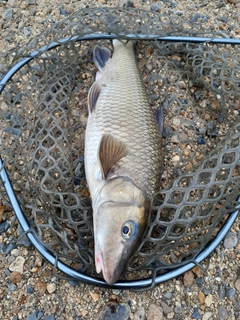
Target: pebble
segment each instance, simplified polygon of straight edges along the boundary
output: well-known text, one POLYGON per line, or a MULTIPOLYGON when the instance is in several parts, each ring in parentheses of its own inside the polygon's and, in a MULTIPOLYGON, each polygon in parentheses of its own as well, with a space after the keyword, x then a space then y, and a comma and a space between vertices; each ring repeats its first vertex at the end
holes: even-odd
POLYGON ((236 290, 233 288, 227 288, 225 292, 227 297, 231 300, 233 300, 234 299, 236 290))
POLYGON ((171 137, 171 142, 174 143, 178 144, 179 143, 179 139, 178 135, 175 135, 171 137))
POLYGON ((184 274, 183 281, 184 286, 189 287, 193 284, 194 280, 194 273, 190 270, 188 271, 184 274))
POLYGON ((14 271, 18 272, 22 274, 23 272, 23 267, 25 262, 25 258, 21 257, 23 256, 19 256, 15 259, 14 263, 13 261, 9 266, 9 270, 12 271, 14 271))
POLYGON ((218 293, 219 299, 224 299, 225 295, 225 286, 222 282, 218 287, 218 291, 217 289, 218 293))
POLYGON ((237 246, 238 242, 238 238, 236 233, 230 232, 228 232, 224 239, 224 240, 223 244, 224 248, 229 249, 231 249, 237 246))
POLYGON ((218 308, 219 320, 224 320, 228 318, 227 310, 226 310, 224 306, 219 306, 218 308))
POLYGON ((228 18, 224 16, 221 16, 217 18, 218 20, 222 22, 227 23, 229 22, 229 19, 228 18))
POLYGON ((47 288, 47 284, 45 282, 39 281, 35 284, 34 289, 34 291, 41 296, 44 294, 47 288))
POLYGON ((5 10, 2 14, 3 21, 4 20, 9 20, 9 22, 12 18, 13 14, 13 9, 9 9, 5 10))
POLYGON ((210 319, 211 315, 212 317, 212 312, 208 312, 204 313, 204 314, 202 318, 202 320, 206 320, 210 319))
POLYGON ((17 286, 14 284, 10 284, 9 283, 8 288, 10 292, 15 292, 17 290, 17 286))
POLYGON ((16 283, 20 282, 22 280, 22 276, 21 273, 15 271, 10 274, 10 278, 11 282, 15 284, 16 283))
POLYGON ((167 315, 173 311, 173 308, 168 306, 168 304, 163 301, 160 302, 160 303, 163 310, 164 315, 167 315))
POLYGON ((206 143, 204 137, 198 137, 197 142, 199 145, 205 144, 206 143))
POLYGON ((195 319, 201 319, 201 316, 198 311, 198 308, 194 308, 194 313, 193 311, 192 318, 195 319))
POLYGON ((203 303, 204 305, 205 300, 205 296, 202 291, 199 291, 198 295, 198 299, 202 305, 203 303))
POLYGON ((0 223, 0 234, 3 234, 4 233, 9 229, 10 225, 7 221, 3 221, 5 222, 0 223))
POLYGON ((162 307, 159 306, 155 304, 150 304, 148 310, 147 320, 162 320, 164 319, 163 315, 163 311, 162 307))
POLYGON ((34 288, 33 290, 32 286, 28 285, 26 286, 27 292, 27 293, 32 294, 34 293, 34 288))
POLYGON ((211 294, 209 294, 205 299, 205 304, 207 307, 211 307, 209 306, 213 303, 213 299, 211 294))
POLYGON ((153 3, 150 8, 151 10, 152 11, 159 12, 161 8, 161 5, 157 4, 158 3, 153 3))
POLYGON ((104 319, 113 320, 128 320, 129 316, 130 316, 131 310, 128 304, 114 304, 114 303, 110 305, 105 305, 100 314, 98 318, 98 320, 106 320, 104 319))
POLYGON ((27 247, 31 246, 31 242, 25 233, 25 235, 23 235, 24 232, 21 226, 20 225, 19 223, 18 225, 17 234, 19 238, 18 239, 18 244, 27 247))
POLYGON ((240 0, 228 0, 229 3, 234 4, 240 3, 240 0))
POLYGON ((236 290, 240 292, 240 279, 238 279, 236 280, 234 285, 235 285, 236 290))
MULTIPOLYGON (((42 320, 55 320, 55 316, 56 315, 52 314, 50 315, 49 315, 42 320)), ((78 319, 77 317, 76 320, 78 319)))
POLYGON ((23 28, 23 32, 25 36, 25 37, 29 37, 31 34, 31 27, 25 27, 23 28))
POLYGON ((144 308, 143 307, 141 308, 135 312, 133 316, 133 320, 145 320, 146 318, 146 313, 144 308))
POLYGON ((56 291, 56 284, 54 283, 50 283, 46 285, 48 286, 46 288, 49 294, 51 294, 56 291))
POLYGON ((19 249, 14 249, 11 251, 11 255, 15 256, 16 258, 19 254, 19 249))
POLYGON ((168 291, 164 291, 166 292, 163 292, 162 296, 166 299, 168 300, 172 298, 172 293, 168 291))
POLYGON ((41 319, 44 314, 43 311, 36 311, 27 316, 26 320, 37 320, 41 319))

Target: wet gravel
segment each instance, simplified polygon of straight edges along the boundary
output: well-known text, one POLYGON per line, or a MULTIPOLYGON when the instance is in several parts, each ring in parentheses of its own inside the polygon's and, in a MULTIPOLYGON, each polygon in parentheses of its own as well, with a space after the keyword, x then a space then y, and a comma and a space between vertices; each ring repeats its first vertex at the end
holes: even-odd
MULTIPOLYGON (((207 320, 240 319, 240 304, 239 300, 240 288, 240 237, 239 218, 234 224, 231 231, 211 256, 208 271, 204 274, 202 270, 197 267, 183 275, 167 282, 155 286, 151 291, 135 293, 137 292, 104 289, 58 278, 54 273, 53 267, 46 262, 30 244, 25 235, 21 238, 20 245, 16 246, 8 224, 12 222, 9 211, 0 222, 0 319, 25 319, 29 320, 80 319, 149 319, 174 319, 178 320, 197 319, 207 320)), ((7 71, 3 59, 11 48, 22 46, 33 37, 78 9, 88 6, 117 6, 119 1, 90 1, 64 0, 60 1, 48 0, 30 0, 22 1, 12 0, 6 1, 0 0, 0 75, 7 71)), ((172 1, 164 0, 155 2, 132 0, 129 5, 139 8, 144 8, 154 11, 189 16, 192 22, 203 21, 207 27, 222 31, 233 37, 240 38, 240 1, 187 1, 172 1)), ((217 128, 209 127, 207 132, 212 135, 217 133, 217 128)), ((204 145, 204 139, 201 135, 196 143, 204 145)), ((15 134, 19 134, 18 129, 13 127, 15 134)), ((19 227, 18 236, 23 233, 19 227)))

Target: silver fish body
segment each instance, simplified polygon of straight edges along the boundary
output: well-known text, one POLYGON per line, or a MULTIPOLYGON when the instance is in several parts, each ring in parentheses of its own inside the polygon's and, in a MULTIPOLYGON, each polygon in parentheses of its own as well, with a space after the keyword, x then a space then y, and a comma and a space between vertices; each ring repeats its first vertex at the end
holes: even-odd
POLYGON ((124 43, 114 39, 113 43, 114 51, 112 57, 108 49, 96 47, 94 51, 94 60, 99 70, 94 83, 89 91, 88 102, 89 114, 85 139, 85 170, 92 200, 94 227, 95 253, 95 261, 97 272, 102 272, 107 283, 111 285, 119 278, 129 257, 143 233, 146 226, 149 207, 149 198, 159 189, 161 168, 161 136, 153 113, 150 108, 141 76, 137 66, 132 42, 124 43))

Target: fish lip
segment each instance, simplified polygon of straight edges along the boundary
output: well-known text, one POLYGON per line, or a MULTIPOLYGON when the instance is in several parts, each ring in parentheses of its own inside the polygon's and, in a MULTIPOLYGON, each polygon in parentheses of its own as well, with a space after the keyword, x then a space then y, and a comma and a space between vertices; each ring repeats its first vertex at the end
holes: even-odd
POLYGON ((119 279, 118 274, 115 269, 113 272, 112 272, 108 270, 107 272, 107 268, 104 264, 103 254, 98 244, 96 246, 95 261, 96 272, 99 273, 103 272, 102 273, 103 277, 107 284, 110 286, 114 285, 114 283, 119 279))

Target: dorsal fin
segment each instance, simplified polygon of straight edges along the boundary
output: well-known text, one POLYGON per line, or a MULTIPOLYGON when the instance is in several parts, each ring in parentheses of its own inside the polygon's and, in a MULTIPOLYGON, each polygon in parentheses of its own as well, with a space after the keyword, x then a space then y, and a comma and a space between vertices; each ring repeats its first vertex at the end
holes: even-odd
POLYGON ((101 48, 101 47, 97 45, 94 47, 93 54, 93 59, 95 64, 99 71, 101 71, 104 67, 106 63, 111 57, 111 51, 107 48, 101 48))
POLYGON ((102 176, 103 180, 105 180, 109 172, 113 166, 117 164, 117 162, 128 154, 127 148, 125 144, 125 143, 122 142, 116 139, 110 134, 104 134, 101 140, 99 150, 99 159, 102 171, 102 176))
POLYGON ((89 113, 92 113, 95 107, 99 96, 101 92, 101 86, 96 82, 94 82, 91 87, 88 94, 88 109, 89 113))

